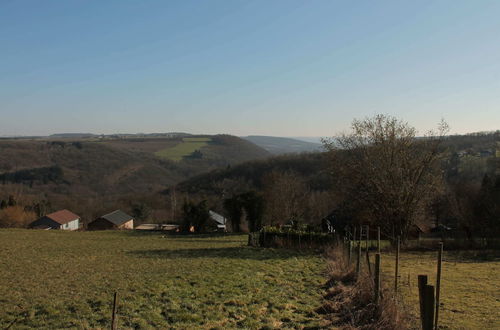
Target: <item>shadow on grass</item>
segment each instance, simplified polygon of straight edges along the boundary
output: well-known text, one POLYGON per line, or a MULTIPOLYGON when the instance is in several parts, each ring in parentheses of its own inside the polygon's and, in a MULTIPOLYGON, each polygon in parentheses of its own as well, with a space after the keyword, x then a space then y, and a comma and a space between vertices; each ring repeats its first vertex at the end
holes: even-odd
MULTIPOLYGON (((196 243, 203 242, 208 244, 211 243, 239 243, 242 245, 247 245, 247 240, 246 238, 237 240, 238 239, 223 239, 203 238, 194 237, 190 238, 179 238, 177 237, 172 239, 176 242, 191 243, 198 242, 196 243)), ((167 237, 169 239, 173 237, 167 237)))
MULTIPOLYGON (((120 231, 120 233, 130 236, 164 236, 168 238, 175 239, 184 239, 188 240, 197 239, 215 238, 236 237, 246 237, 249 235, 245 233, 221 233, 217 232, 211 233, 178 233, 169 231, 149 230, 128 230, 126 231, 120 231)), ((99 231, 102 232, 107 232, 105 231, 99 231)))
POLYGON ((500 262, 500 250, 467 250, 465 251, 444 251, 443 258, 444 261, 462 263, 469 263, 492 262, 500 262))
MULTIPOLYGON (((462 263, 471 263, 494 262, 500 262, 500 250, 465 250, 461 251, 455 250, 447 251, 446 249, 443 253, 443 261, 447 262, 462 263)), ((415 251, 411 251, 406 253, 419 257, 422 253, 415 251)), ((437 259, 437 251, 431 251, 434 252, 437 259)))
POLYGON ((130 254, 138 257, 151 258, 179 259, 192 258, 219 258, 238 259, 261 260, 275 260, 317 255, 314 251, 299 251, 280 249, 270 249, 246 247, 229 247, 225 248, 201 248, 170 250, 169 249, 155 250, 142 250, 127 252, 130 254))

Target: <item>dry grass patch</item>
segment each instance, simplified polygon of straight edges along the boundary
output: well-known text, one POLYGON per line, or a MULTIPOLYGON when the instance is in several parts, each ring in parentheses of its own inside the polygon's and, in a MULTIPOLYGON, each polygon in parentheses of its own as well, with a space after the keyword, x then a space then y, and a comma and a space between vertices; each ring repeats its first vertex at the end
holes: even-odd
POLYGON ((362 273, 357 278, 354 266, 348 264, 344 254, 338 249, 334 250, 330 250, 327 254, 329 265, 330 278, 326 285, 327 291, 324 296, 325 304, 316 311, 325 315, 330 322, 330 326, 345 329, 389 329, 393 330, 409 328, 407 315, 398 307, 398 302, 389 290, 384 289, 378 304, 374 302, 374 285, 372 280, 366 273, 362 273))

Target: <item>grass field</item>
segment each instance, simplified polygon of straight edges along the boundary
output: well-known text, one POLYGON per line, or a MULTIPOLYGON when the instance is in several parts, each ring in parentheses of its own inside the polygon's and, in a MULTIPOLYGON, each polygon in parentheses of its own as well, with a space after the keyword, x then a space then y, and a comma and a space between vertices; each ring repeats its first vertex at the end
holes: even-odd
POLYGON ((321 318, 312 311, 321 304, 322 285, 325 279, 323 259, 317 255, 284 250, 251 248, 246 246, 247 236, 227 236, 211 237, 189 236, 164 237, 160 234, 129 232, 76 232, 17 230, 0 230, 0 329, 15 322, 11 329, 43 328, 48 329, 68 328, 81 329, 109 328, 113 293, 117 290, 119 297, 119 329, 177 328, 181 329, 266 328, 298 328, 318 326, 321 318))
MULTIPOLYGON (((441 287, 440 327, 448 329, 500 329, 500 259, 488 255, 488 258, 482 258, 470 253, 451 251, 445 251, 443 257, 441 287)), ((400 276, 399 287, 406 306, 416 320, 418 320, 418 294, 417 275, 422 274, 428 274, 430 284, 435 285, 436 263, 437 252, 406 252, 401 254, 400 263, 400 276)), ((382 267, 386 277, 385 282, 392 287, 394 282, 394 255, 382 253, 382 267)))
POLYGON ((179 161, 185 157, 191 155, 195 151, 200 149, 205 146, 210 142, 211 142, 211 138, 205 138, 202 137, 198 138, 183 138, 181 142, 172 147, 166 148, 156 152, 155 154, 159 157, 165 158, 170 160, 179 161))

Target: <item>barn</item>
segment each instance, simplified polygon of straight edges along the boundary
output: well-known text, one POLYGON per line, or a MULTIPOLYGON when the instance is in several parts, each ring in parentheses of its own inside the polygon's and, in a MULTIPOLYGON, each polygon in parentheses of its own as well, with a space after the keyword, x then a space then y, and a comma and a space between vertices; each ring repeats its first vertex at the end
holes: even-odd
POLYGON ((80 227, 80 216, 77 215, 68 210, 64 209, 46 215, 36 220, 29 225, 30 228, 35 229, 48 229, 71 230, 78 230, 80 227))
POLYGON ((116 210, 112 212, 104 215, 89 223, 87 228, 90 230, 103 230, 120 229, 118 230, 125 229, 134 229, 134 220, 131 216, 120 210, 116 210))

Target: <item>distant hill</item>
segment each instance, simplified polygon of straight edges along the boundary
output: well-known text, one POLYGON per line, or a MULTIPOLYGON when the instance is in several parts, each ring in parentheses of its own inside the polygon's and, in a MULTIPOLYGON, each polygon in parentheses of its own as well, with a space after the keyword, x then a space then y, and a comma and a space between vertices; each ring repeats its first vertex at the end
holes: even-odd
POLYGON ((12 140, 6 139, 0 140, 0 184, 23 184, 39 192, 83 198, 87 196, 118 196, 131 193, 137 194, 155 192, 193 176, 201 173, 251 160, 266 158, 270 155, 267 151, 249 142, 234 136, 225 135, 197 136, 192 135, 191 139, 202 139, 205 143, 194 148, 183 137, 167 138, 111 138, 74 140, 73 136, 68 140, 40 139, 34 140, 20 139, 12 140), (175 160, 169 157, 169 150, 174 148, 183 149, 184 154, 176 153, 175 160))
MULTIPOLYGON (((290 138, 296 139, 302 141, 309 142, 317 144, 322 144, 322 139, 325 137, 302 137, 296 136, 298 137, 292 137, 290 138)), ((328 136, 327 138, 329 138, 328 136)))
POLYGON ((80 139, 96 137, 97 135, 90 133, 57 133, 49 136, 50 138, 54 138, 73 139, 80 139))
POLYGON ((311 152, 315 152, 322 151, 322 145, 318 143, 309 142, 292 138, 279 137, 265 136, 248 136, 243 138, 251 142, 275 155, 294 153, 311 152))

